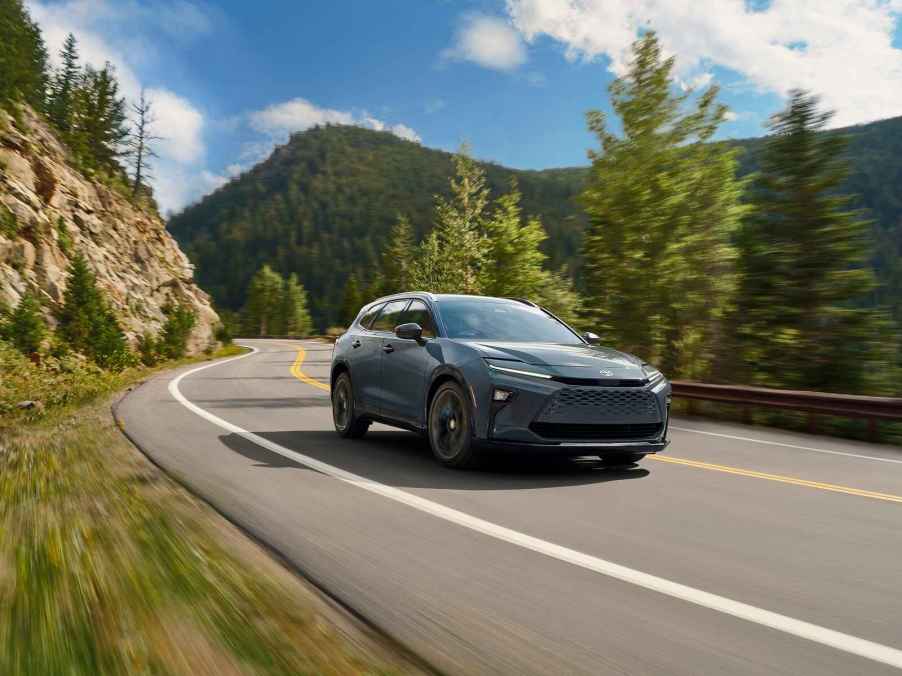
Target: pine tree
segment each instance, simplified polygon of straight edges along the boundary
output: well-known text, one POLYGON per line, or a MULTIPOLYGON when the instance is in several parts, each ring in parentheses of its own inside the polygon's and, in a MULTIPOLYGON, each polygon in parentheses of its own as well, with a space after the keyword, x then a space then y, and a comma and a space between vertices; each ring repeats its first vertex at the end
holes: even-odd
POLYGON ((0 104, 20 99, 38 111, 44 110, 48 76, 47 53, 39 27, 31 19, 20 0, 0 0, 0 104))
POLYGON ((416 248, 412 229, 409 221, 405 215, 399 215, 388 236, 387 245, 382 254, 380 293, 386 295, 408 291, 412 290, 410 280, 410 269, 413 264, 416 248))
POLYGON ((116 318, 97 286, 95 276, 81 255, 73 257, 68 270, 69 275, 61 309, 58 315, 59 323, 58 332, 71 349, 83 353, 104 368, 120 369, 130 362, 130 356, 124 336, 116 318))
POLYGON ((8 340, 20 351, 25 354, 37 353, 47 333, 47 327, 42 315, 40 303, 35 296, 30 293, 25 293, 3 327, 2 335, 8 340))
POLYGON ((738 240, 739 252, 740 288, 738 300, 738 334, 748 378, 765 385, 852 392, 861 390, 868 370, 879 351, 879 333, 883 320, 879 312, 863 308, 865 298, 874 289, 874 277, 866 265, 870 252, 869 223, 848 207, 852 197, 836 192, 847 174, 844 137, 836 134, 819 134, 833 115, 820 109, 818 98, 802 91, 793 91, 786 109, 772 116, 759 176, 753 191, 754 214, 745 221, 738 240))
POLYGON ((132 197, 136 198, 141 192, 149 192, 149 181, 153 178, 151 160, 157 156, 152 144, 156 141, 161 140, 161 137, 154 135, 152 129, 156 120, 152 112, 152 102, 146 97, 145 90, 142 89, 139 101, 131 105, 133 115, 132 124, 134 131, 129 140, 131 162, 133 171, 132 176, 132 197))
POLYGON ((346 283, 342 302, 340 319, 342 326, 348 327, 356 317, 363 303, 362 293, 356 275, 352 273, 346 283))
POLYGON ((81 77, 76 37, 71 33, 67 36, 60 54, 61 66, 54 75, 51 85, 48 106, 48 112, 51 122, 65 135, 73 130, 76 93, 81 77))
POLYGON ((108 63, 99 71, 86 66, 79 93, 82 104, 79 132, 84 146, 88 152, 88 162, 92 167, 111 173, 121 171, 118 161, 126 151, 126 142, 129 137, 125 107, 125 99, 119 96, 119 86, 112 64, 108 63))
POLYGON ((283 286, 281 315, 283 319, 283 331, 284 335, 304 337, 312 332, 312 323, 307 306, 307 294, 304 288, 300 283, 296 274, 292 273, 285 281, 283 286))
POLYGON ((686 113, 690 94, 673 95, 673 58, 663 60, 656 34, 649 31, 633 45, 634 57, 627 73, 610 85, 612 105, 622 124, 622 138, 609 131, 604 114, 593 110, 587 114, 589 128, 599 137, 601 151, 590 151, 592 169, 581 199, 590 222, 584 244, 587 323, 607 341, 656 362, 671 375, 696 375, 707 368, 733 292, 735 278, 730 240, 744 209, 738 204, 744 185, 735 179, 735 154, 708 142, 725 116, 726 108, 716 102, 716 86, 700 94, 686 113))
POLYGON ((155 347, 168 359, 180 359, 185 355, 190 334, 196 323, 197 317, 195 312, 188 306, 180 304, 169 304, 164 309, 167 318, 162 328, 160 338, 155 347))
POLYGON ((539 248, 547 236, 540 222, 536 219, 530 219, 524 223, 522 218, 520 205, 521 195, 514 181, 510 191, 496 200, 490 217, 485 220, 484 229, 486 240, 485 257, 487 262, 482 271, 480 286, 484 294, 495 296, 533 298, 548 279, 548 273, 542 268, 546 257, 539 248))
POLYGON ((248 288, 247 300, 243 313, 243 322, 249 334, 261 336, 279 335, 282 329, 280 311, 282 307, 283 280, 270 266, 264 264, 253 277, 248 288))
POLYGON ((454 158, 456 176, 450 180, 451 194, 450 200, 440 196, 436 196, 434 228, 420 246, 410 272, 412 286, 438 293, 480 293, 480 275, 484 260, 485 237, 482 231, 489 194, 484 171, 468 154, 465 146, 454 158))

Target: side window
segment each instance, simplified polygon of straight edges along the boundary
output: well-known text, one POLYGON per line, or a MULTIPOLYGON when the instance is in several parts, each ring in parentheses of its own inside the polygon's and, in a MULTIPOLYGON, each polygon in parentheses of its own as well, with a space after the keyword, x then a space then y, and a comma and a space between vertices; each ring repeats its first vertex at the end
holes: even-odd
POLYGON ((372 308, 366 311, 362 316, 360 320, 359 324, 365 328, 369 329, 371 323, 377 314, 384 304, 377 304, 372 308))
POLYGON ((385 304, 382 309, 371 328, 371 330, 376 331, 393 332, 395 327, 401 323, 400 319, 404 310, 408 303, 408 299, 401 299, 403 300, 391 301, 385 304))
POLYGON ((417 323, 422 327, 423 331, 422 336, 425 338, 432 338, 436 336, 436 331, 434 322, 430 310, 424 302, 419 300, 413 300, 408 308, 404 313, 401 323, 417 323))

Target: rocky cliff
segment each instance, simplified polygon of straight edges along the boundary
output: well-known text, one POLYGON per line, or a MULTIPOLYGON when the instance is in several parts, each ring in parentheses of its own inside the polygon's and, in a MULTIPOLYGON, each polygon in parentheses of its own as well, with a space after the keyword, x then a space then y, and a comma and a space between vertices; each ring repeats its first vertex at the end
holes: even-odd
POLYGON ((15 119, 0 109, 0 302, 13 307, 28 288, 42 296, 51 323, 53 311, 61 301, 66 287, 67 267, 71 256, 80 252, 91 267, 132 343, 143 332, 157 333, 165 320, 163 309, 168 303, 182 303, 192 308, 198 318, 189 343, 189 350, 196 353, 214 342, 213 332, 218 319, 207 294, 194 283, 192 266, 167 231, 159 215, 137 207, 117 192, 78 172, 69 161, 69 154, 42 119, 26 108, 15 119))

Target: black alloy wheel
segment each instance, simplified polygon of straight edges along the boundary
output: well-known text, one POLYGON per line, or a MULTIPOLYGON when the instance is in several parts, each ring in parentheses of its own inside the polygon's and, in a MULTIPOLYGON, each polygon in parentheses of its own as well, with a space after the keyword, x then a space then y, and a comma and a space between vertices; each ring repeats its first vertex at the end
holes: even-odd
POLYGON ((332 409, 334 426, 339 435, 345 438, 360 438, 365 434, 370 424, 368 420, 358 417, 355 410, 352 385, 349 374, 345 372, 339 376, 332 391, 332 409))
POLYGON ((464 390, 456 383, 449 381, 439 387, 430 405, 428 424, 428 436, 433 453, 437 460, 448 467, 463 468, 474 465, 477 455, 473 440, 470 409, 464 390))

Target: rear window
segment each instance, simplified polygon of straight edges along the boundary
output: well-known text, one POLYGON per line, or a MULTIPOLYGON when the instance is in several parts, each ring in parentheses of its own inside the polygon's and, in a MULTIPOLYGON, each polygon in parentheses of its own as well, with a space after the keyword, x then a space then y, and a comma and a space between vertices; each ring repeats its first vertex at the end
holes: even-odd
POLYGON ((377 314, 384 304, 376 304, 375 306, 366 311, 360 319, 359 324, 365 328, 370 328, 370 325, 377 314))
POLYGON ((371 330, 380 331, 393 332, 395 327, 401 323, 401 316, 409 301, 407 298, 402 300, 390 301, 383 306, 382 311, 376 319, 371 330))

